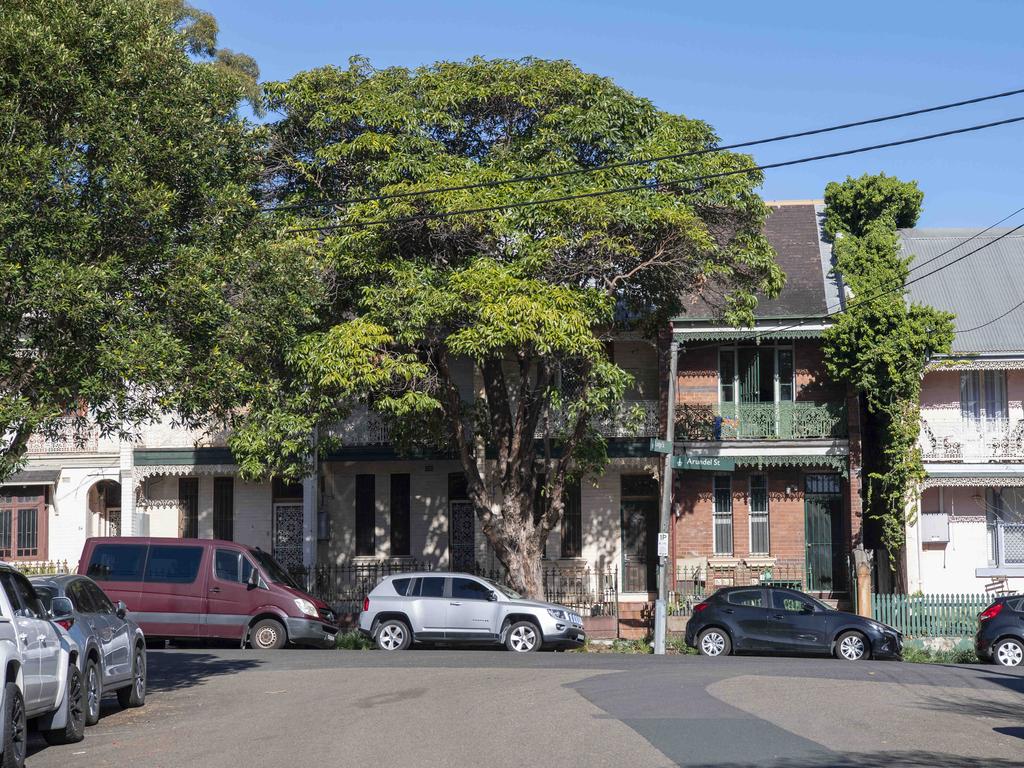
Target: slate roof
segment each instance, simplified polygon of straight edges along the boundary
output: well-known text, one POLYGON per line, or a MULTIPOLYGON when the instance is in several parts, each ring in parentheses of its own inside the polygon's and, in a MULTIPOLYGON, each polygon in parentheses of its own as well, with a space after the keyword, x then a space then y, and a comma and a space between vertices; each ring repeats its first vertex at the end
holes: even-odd
MULTIPOLYGON (((790 319, 817 316, 823 317, 839 307, 839 287, 836 280, 829 275, 831 264, 831 248, 825 240, 821 226, 824 207, 821 201, 779 201, 767 203, 772 209, 765 223, 764 233, 776 252, 776 260, 786 276, 786 283, 779 296, 772 299, 759 296, 759 303, 754 315, 757 320, 790 319)), ((685 312, 677 319, 681 321, 712 320, 716 315, 715 301, 721 299, 713 290, 696 297, 690 297, 685 303, 685 312)))
POLYGON ((955 325, 958 332, 953 343, 953 354, 1024 353, 1024 305, 1018 306, 1024 299, 1024 229, 1008 236, 1009 228, 996 228, 978 237, 978 229, 922 229, 900 230, 903 252, 914 259, 910 266, 935 259, 910 275, 910 281, 922 275, 930 275, 907 286, 909 300, 956 313, 955 325), (941 271, 929 274, 941 267, 941 271))

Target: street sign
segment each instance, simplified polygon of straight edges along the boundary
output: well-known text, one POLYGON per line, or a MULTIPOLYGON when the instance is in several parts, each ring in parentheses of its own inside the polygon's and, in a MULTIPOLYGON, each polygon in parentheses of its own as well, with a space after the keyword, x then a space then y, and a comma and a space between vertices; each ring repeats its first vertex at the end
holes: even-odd
POLYGON ((650 441, 650 450, 655 453, 670 454, 673 452, 673 447, 670 441, 662 439, 652 438, 650 441))
POLYGON ((667 557, 669 553, 669 534, 660 532, 658 533, 657 548, 657 553, 658 557, 667 557))
POLYGON ((683 455, 685 456, 674 456, 672 460, 673 469, 694 470, 734 471, 735 467, 735 457, 707 456, 683 455))

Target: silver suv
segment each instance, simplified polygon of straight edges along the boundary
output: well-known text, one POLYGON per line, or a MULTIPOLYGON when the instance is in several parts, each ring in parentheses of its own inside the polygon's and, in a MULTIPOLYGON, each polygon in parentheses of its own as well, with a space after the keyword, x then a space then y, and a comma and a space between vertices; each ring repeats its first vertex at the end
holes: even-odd
POLYGON ((388 576, 365 599, 359 622, 360 632, 374 639, 378 648, 387 651, 405 650, 413 643, 460 643, 505 645, 512 652, 531 652, 542 648, 564 648, 581 646, 586 639, 581 616, 562 606, 526 599, 504 586, 469 574, 453 573, 444 575, 425 572, 388 576))

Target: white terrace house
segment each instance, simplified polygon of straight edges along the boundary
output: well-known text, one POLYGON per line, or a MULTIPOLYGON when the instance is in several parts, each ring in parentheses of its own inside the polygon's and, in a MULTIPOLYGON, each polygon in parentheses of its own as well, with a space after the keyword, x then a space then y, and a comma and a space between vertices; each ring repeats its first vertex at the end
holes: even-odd
POLYGON ((913 229, 901 232, 904 250, 919 262, 936 257, 929 271, 989 242, 993 244, 959 262, 909 287, 910 299, 955 313, 957 332, 950 357, 931 363, 922 382, 920 445, 927 475, 907 533, 907 584, 909 592, 942 593, 978 593, 995 580, 1006 579, 1007 588, 1024 592, 1024 307, 1014 308, 1024 296, 1024 237, 1015 234, 993 243, 1005 231, 993 230, 961 247, 956 247, 977 233, 970 230, 913 229))

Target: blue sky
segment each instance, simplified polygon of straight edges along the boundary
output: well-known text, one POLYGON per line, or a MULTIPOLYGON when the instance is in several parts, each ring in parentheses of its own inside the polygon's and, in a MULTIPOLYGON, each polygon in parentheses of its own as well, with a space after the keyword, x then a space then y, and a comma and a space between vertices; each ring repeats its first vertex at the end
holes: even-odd
MULTIPOLYGON (((191 0, 216 15, 221 27, 220 44, 256 56, 264 79, 284 79, 301 70, 328 64, 344 65, 351 54, 367 55, 376 66, 413 66, 472 56, 566 58, 655 102, 660 108, 707 120, 728 143, 800 130, 1024 87, 1024 3, 1017 0, 892 0, 751 2, 747 0, 694 3, 683 0, 633 3, 553 0, 486 1, 191 0)), ((767 199, 820 198, 827 181, 878 170, 919 181, 926 194, 921 226, 987 226, 1024 204, 1021 182, 1023 123, 916 145, 768 172, 762 195, 767 199)), ((759 162, 767 163, 1024 115, 1023 95, 939 114, 757 148, 753 153, 759 162)))

